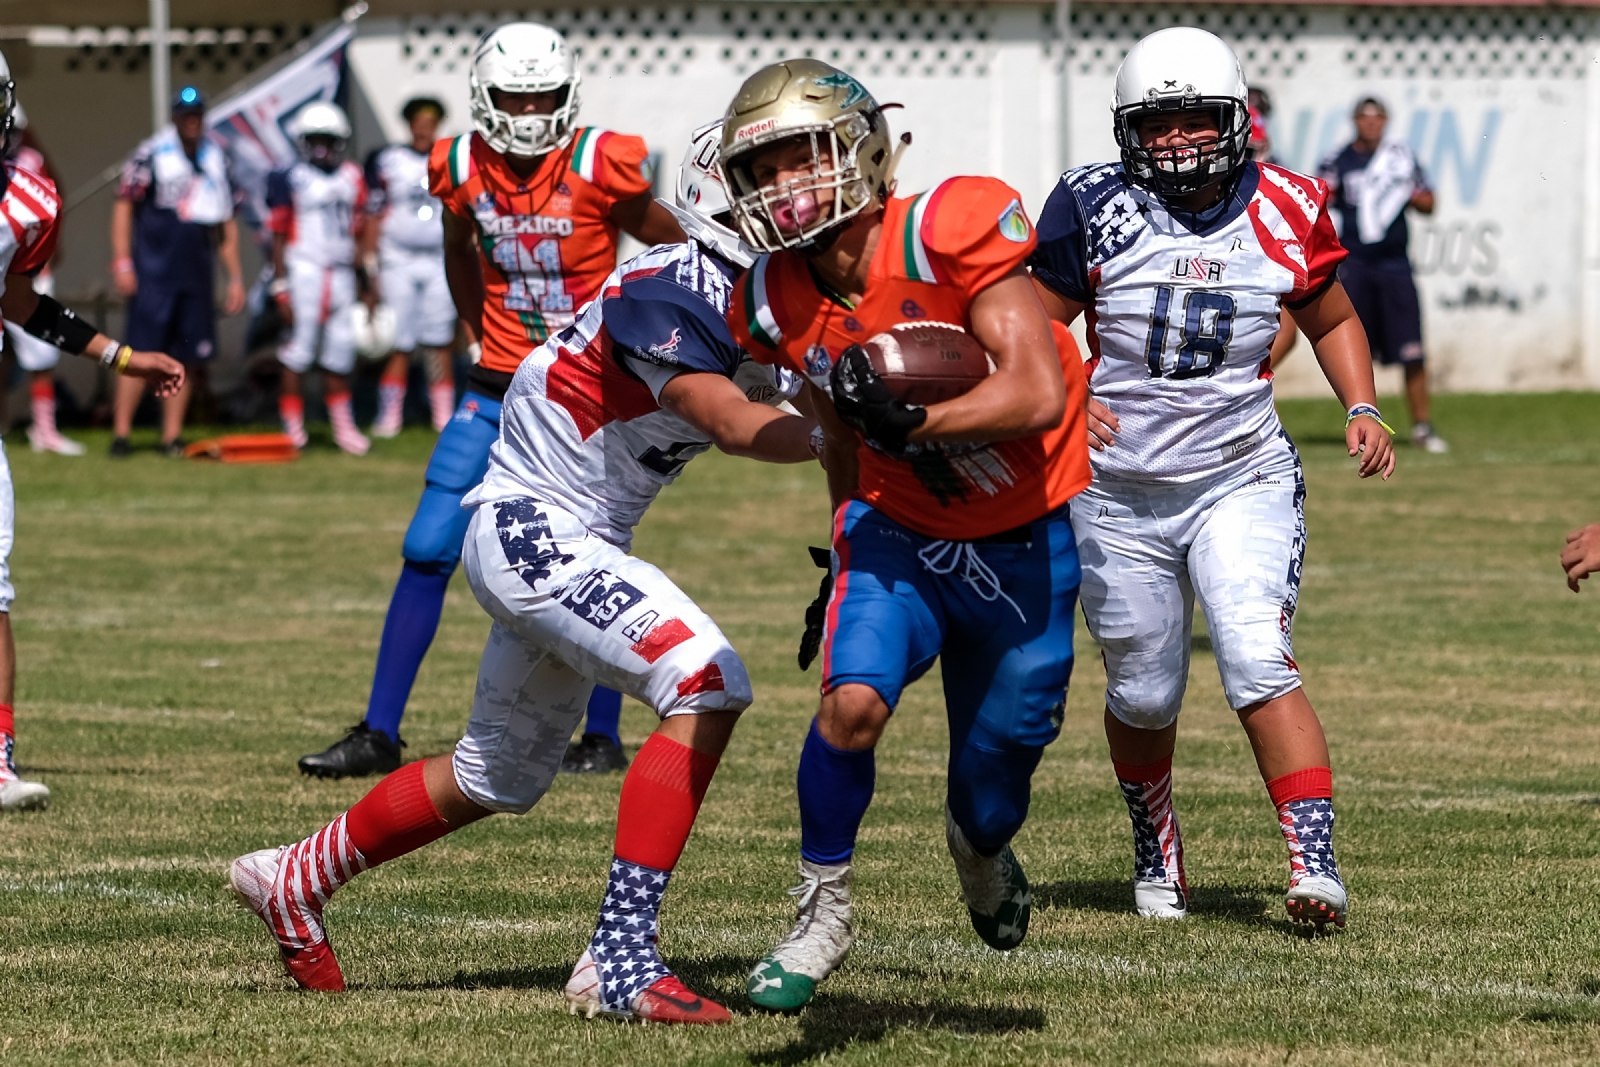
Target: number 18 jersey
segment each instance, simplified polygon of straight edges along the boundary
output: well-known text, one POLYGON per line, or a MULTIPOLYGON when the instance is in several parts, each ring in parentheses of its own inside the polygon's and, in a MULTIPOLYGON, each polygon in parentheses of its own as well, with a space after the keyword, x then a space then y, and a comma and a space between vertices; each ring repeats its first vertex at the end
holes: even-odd
POLYGON ((1088 166, 1065 173, 1046 203, 1037 225, 1039 243, 1029 263, 1037 280, 1068 299, 1087 305, 1089 390, 1120 419, 1115 447, 1090 454, 1096 476, 1148 482, 1184 482, 1204 478, 1248 456, 1279 429, 1270 384, 1269 349, 1278 329, 1280 306, 1303 307, 1334 282, 1338 263, 1346 256, 1327 212, 1328 188, 1323 182, 1273 165, 1251 162, 1223 203, 1196 215, 1171 209, 1159 196, 1130 183, 1119 164, 1088 166))
POLYGON ((430 192, 452 213, 474 221, 477 229, 485 287, 481 367, 512 375, 532 349, 574 322, 578 311, 598 294, 606 278, 617 266, 619 231, 609 214, 616 203, 647 193, 651 184, 641 168, 648 152, 642 139, 583 126, 567 147, 546 156, 528 180, 517 178, 505 160, 474 132, 435 143, 429 162, 430 192))

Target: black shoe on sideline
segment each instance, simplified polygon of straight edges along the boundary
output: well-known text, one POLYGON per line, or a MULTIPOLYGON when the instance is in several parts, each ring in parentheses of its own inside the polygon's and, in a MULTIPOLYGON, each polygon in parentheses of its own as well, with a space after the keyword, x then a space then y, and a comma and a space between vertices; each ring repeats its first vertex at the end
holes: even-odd
POLYGON ((129 458, 133 451, 129 439, 125 437, 114 437, 110 445, 109 454, 112 458, 129 458))
POLYGON ((166 458, 184 459, 187 443, 180 437, 165 443, 161 447, 161 452, 166 458))
POLYGON ((346 736, 322 752, 303 756, 297 764, 303 774, 326 779, 336 779, 392 773, 402 765, 401 749, 405 743, 392 741, 385 733, 371 728, 363 721, 351 728, 346 736))
POLYGON ((607 735, 596 733, 585 733, 579 742, 570 745, 560 767, 561 773, 578 774, 603 774, 626 770, 630 763, 622 749, 607 735))

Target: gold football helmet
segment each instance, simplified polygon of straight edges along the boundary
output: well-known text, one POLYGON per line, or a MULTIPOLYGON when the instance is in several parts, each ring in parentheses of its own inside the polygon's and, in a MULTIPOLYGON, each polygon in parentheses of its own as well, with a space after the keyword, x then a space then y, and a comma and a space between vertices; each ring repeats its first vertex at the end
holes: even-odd
POLYGON ((795 58, 768 65, 745 81, 724 118, 720 162, 729 186, 731 212, 747 243, 765 252, 810 247, 830 229, 889 198, 896 157, 883 109, 859 82, 841 70, 815 59, 795 58), (750 165, 760 149, 791 138, 809 138, 811 166, 809 174, 760 186, 750 165))

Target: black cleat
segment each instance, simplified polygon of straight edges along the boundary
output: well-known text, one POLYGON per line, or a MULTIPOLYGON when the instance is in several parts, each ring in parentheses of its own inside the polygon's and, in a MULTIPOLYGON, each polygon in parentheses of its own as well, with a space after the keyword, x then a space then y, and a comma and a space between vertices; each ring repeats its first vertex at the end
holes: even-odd
POLYGON ((109 455, 113 458, 129 458, 132 454, 131 443, 127 437, 114 437, 109 448, 109 455))
POLYGON ((561 773, 578 774, 603 774, 626 770, 630 762, 621 748, 605 734, 595 733, 585 733, 579 742, 570 745, 560 767, 561 773))
POLYGON ((161 454, 168 458, 180 459, 185 458, 187 443, 180 437, 161 445, 161 454))
POLYGON ((382 731, 372 729, 363 721, 350 729, 346 736, 322 752, 304 756, 297 762, 301 773, 319 778, 336 779, 392 773, 402 765, 401 749, 405 743, 393 741, 382 731))

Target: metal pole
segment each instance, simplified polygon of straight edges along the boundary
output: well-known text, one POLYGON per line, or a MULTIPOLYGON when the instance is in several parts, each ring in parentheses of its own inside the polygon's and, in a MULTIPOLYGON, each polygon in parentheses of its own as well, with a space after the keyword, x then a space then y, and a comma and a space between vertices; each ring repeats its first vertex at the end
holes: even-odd
POLYGON ((169 40, 170 18, 168 0, 149 0, 151 38, 150 43, 151 94, 153 131, 158 131, 167 124, 170 104, 170 55, 169 40))
POLYGON ((1070 141, 1071 127, 1070 110, 1071 98, 1070 85, 1072 70, 1071 56, 1072 48, 1071 0, 1056 0, 1055 7, 1057 42, 1060 53, 1060 85, 1057 105, 1059 109, 1058 135, 1060 172, 1065 173, 1071 166, 1071 150, 1070 141))

